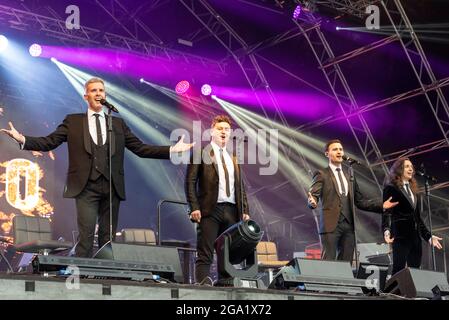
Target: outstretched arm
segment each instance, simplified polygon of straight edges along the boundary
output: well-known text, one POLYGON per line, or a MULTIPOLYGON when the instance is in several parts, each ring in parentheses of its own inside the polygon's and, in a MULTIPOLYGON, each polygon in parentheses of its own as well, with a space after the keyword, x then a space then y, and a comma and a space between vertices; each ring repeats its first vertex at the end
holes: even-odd
POLYGON ((2 133, 3 132, 7 134, 19 143, 21 144, 24 150, 43 151, 49 151, 54 149, 58 147, 62 143, 67 141, 67 131, 68 133, 67 125, 68 121, 66 117, 61 125, 60 124, 54 132, 45 137, 35 137, 25 136, 20 133, 16 130, 11 122, 9 122, 10 130, 2 129, 2 133))
POLYGON ((134 135, 130 129, 124 121, 122 121, 123 130, 125 138, 125 143, 126 147, 135 154, 140 157, 147 158, 166 159, 170 159, 170 153, 181 152, 187 151, 192 148, 195 143, 188 144, 184 143, 184 135, 174 146, 154 146, 143 143, 138 137, 134 135))
POLYGON ((182 135, 180 139, 175 145, 170 147, 170 152, 173 153, 180 152, 184 152, 190 150, 195 144, 195 142, 188 144, 189 143, 184 143, 184 135, 182 135))
POLYGON ((399 203, 397 202, 391 202, 391 198, 382 200, 378 199, 367 199, 361 192, 356 180, 354 182, 354 200, 355 204, 358 208, 363 210, 368 211, 379 213, 383 213, 384 210, 391 209, 399 203))
POLYGON ((9 126, 10 126, 10 130, 5 129, 1 129, 1 131, 8 135, 15 140, 20 144, 24 144, 25 140, 25 137, 15 129, 12 123, 13 122, 8 122, 9 126))

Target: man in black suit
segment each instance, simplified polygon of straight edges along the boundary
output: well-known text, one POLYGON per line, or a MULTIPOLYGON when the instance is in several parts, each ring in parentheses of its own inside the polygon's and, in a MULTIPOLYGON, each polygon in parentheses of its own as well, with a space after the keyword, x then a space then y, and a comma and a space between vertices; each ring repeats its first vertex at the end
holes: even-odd
POLYGON ((355 204, 359 209, 381 213, 386 209, 390 208, 397 204, 390 202, 391 198, 387 200, 382 204, 381 200, 373 200, 365 199, 358 186, 357 182, 354 180, 354 187, 350 182, 349 177, 342 166, 344 152, 343 147, 340 141, 336 139, 328 142, 325 147, 325 155, 329 160, 329 166, 314 173, 312 184, 309 190, 308 204, 311 209, 316 209, 319 200, 321 203, 319 223, 321 244, 322 244, 322 259, 327 260, 340 260, 352 262, 355 244, 354 221, 354 215, 351 203, 353 198, 355 204))
POLYGON ((198 157, 193 156, 191 163, 187 167, 185 183, 185 192, 190 211, 191 220, 198 223, 197 238, 196 283, 213 285, 213 282, 209 275, 211 265, 213 261, 214 243, 217 237, 228 228, 240 220, 245 221, 249 219, 248 206, 245 191, 240 189, 241 172, 235 156, 231 156, 226 149, 226 144, 228 143, 231 131, 231 120, 227 115, 214 117, 211 127, 212 142, 206 146, 198 157), (243 213, 241 208, 243 200, 243 213))
POLYGON ((437 248, 441 250, 442 246, 439 242, 442 238, 431 235, 421 218, 420 194, 418 192, 418 187, 416 179, 414 177, 415 172, 412 162, 407 158, 399 158, 392 166, 383 191, 383 199, 392 199, 400 203, 396 207, 386 210, 382 216, 382 226, 385 242, 392 245, 393 249, 393 266, 392 275, 401 270, 406 266, 414 268, 419 268, 421 264, 422 251, 421 238, 437 248))
POLYGON ((106 98, 104 83, 100 78, 93 78, 86 82, 84 99, 87 101, 88 107, 87 113, 68 115, 55 131, 45 137, 36 137, 24 136, 18 132, 10 121, 10 130, 1 129, 7 134, 18 142, 24 150, 47 151, 57 148, 62 142, 67 142, 69 154, 69 165, 64 193, 65 198, 75 198, 77 210, 77 221, 79 233, 79 240, 74 252, 78 257, 91 257, 96 224, 98 220, 98 243, 100 248, 110 240, 109 188, 109 146, 111 146, 112 162, 112 235, 115 236, 117 225, 120 201, 125 200, 124 170, 123 165, 125 147, 140 157, 162 159, 169 159, 171 152, 182 152, 191 148, 193 144, 183 144, 183 137, 175 146, 152 146, 145 144, 133 134, 122 118, 113 117, 112 124, 112 143, 108 142, 107 127, 107 120, 100 100, 106 98))

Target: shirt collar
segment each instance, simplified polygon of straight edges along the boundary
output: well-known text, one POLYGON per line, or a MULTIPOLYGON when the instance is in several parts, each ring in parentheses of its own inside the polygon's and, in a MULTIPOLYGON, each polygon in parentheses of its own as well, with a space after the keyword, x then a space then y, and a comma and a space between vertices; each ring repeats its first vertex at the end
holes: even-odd
POLYGON ((329 162, 329 167, 330 167, 332 171, 336 171, 337 167, 338 168, 342 169, 341 165, 339 166, 335 166, 334 164, 330 163, 329 162))
POLYGON ((87 116, 88 114, 88 119, 92 118, 94 114, 99 114, 101 118, 102 117, 104 118, 105 116, 103 111, 97 113, 90 109, 88 109, 87 116))
POLYGON ((226 146, 222 148, 219 146, 213 141, 211 141, 211 144, 215 152, 219 152, 221 148, 223 151, 223 153, 227 153, 226 146))
POLYGON ((407 186, 407 184, 410 185, 410 182, 405 180, 402 181, 403 183, 404 188, 406 184, 407 186))

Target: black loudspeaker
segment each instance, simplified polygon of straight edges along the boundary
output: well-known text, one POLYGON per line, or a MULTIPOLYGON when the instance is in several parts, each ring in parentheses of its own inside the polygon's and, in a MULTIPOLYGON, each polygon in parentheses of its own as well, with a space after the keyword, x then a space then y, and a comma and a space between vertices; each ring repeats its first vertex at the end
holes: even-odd
POLYGON ((433 298, 434 294, 431 289, 438 285, 444 287, 448 286, 447 276, 444 273, 410 268, 405 268, 398 272, 390 278, 385 287, 385 292, 394 294, 410 298, 414 298, 418 297, 425 298, 433 298))
POLYGON ((164 266, 169 266, 175 271, 173 279, 168 279, 181 283, 183 282, 183 275, 177 247, 167 247, 147 245, 124 244, 120 243, 112 243, 108 242, 95 254, 94 258, 111 260, 135 262, 150 264, 158 264, 164 266))
POLYGON ((374 265, 388 265, 392 264, 391 253, 390 245, 383 243, 358 243, 357 248, 359 256, 359 262, 374 265))
POLYGON ((276 274, 269 288, 276 289, 293 289, 300 291, 330 292, 352 294, 363 294, 362 288, 365 287, 365 280, 355 279, 349 262, 337 261, 332 261, 305 259, 296 258, 292 260, 276 274))

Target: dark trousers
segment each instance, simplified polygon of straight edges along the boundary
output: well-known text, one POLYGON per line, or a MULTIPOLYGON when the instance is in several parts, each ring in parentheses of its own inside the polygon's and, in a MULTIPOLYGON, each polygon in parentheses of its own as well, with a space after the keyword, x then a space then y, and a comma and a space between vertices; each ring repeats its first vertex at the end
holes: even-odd
POLYGON ((210 274, 210 267, 213 261, 214 251, 214 243, 220 234, 238 221, 237 207, 232 204, 223 204, 219 203, 209 215, 201 218, 197 231, 197 257, 195 265, 196 269, 195 272, 196 282, 200 282, 210 274))
POLYGON ((321 234, 322 252, 322 260, 337 260, 348 261, 352 263, 354 251, 355 243, 354 225, 348 222, 348 220, 340 213, 339 221, 334 232, 321 234))
POLYGON ((392 244, 393 252, 393 266, 392 275, 403 269, 406 265, 412 268, 419 268, 421 263, 422 251, 422 247, 421 240, 417 234, 415 238, 409 239, 395 239, 392 244))
MULTIPOLYGON (((77 217, 79 236, 78 242, 75 249, 75 255, 79 257, 92 257, 92 252, 96 225, 97 221, 99 226, 98 231, 98 244, 100 248, 110 240, 110 222, 109 199, 109 181, 101 175, 97 180, 93 181, 89 180, 84 190, 76 197, 77 217)), ((112 191, 112 234, 115 239, 120 201, 113 186, 112 191)))

